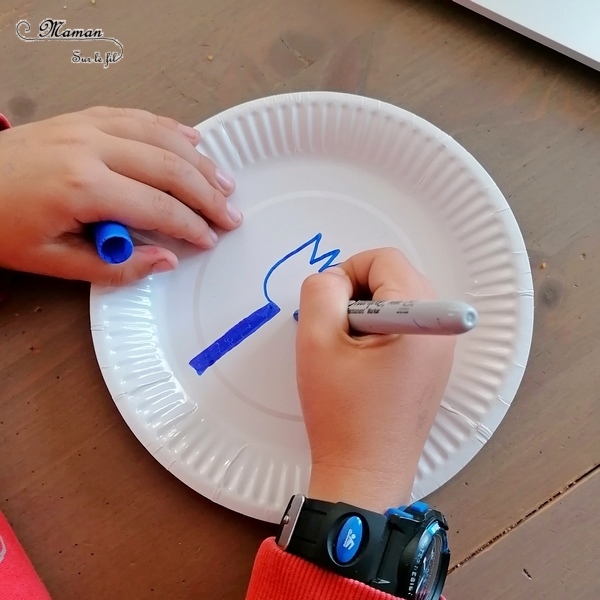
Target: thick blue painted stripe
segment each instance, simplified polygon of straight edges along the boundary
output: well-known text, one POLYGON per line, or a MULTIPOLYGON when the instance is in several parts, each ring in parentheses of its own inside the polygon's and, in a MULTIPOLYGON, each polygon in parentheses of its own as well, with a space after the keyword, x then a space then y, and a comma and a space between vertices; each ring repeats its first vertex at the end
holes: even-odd
POLYGON ((274 317, 280 312, 280 307, 273 302, 268 303, 245 318, 232 327, 228 331, 189 362, 190 366, 195 369, 198 375, 201 375, 224 355, 238 345, 274 317))

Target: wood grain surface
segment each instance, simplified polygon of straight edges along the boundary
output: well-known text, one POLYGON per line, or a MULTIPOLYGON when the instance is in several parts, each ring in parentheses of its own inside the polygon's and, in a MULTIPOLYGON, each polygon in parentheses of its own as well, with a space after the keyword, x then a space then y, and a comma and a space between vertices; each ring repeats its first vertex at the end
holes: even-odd
POLYGON ((452 573, 445 588, 448 598, 485 598, 489 600, 528 600, 532 598, 576 598, 593 599, 599 597, 600 587, 598 580, 600 561, 596 537, 593 533, 600 524, 600 513, 597 508, 600 495, 600 471, 597 469, 563 494, 559 494, 532 518, 525 521, 476 557, 452 573))
MULTIPOLYGON (((229 106, 268 94, 313 89, 348 91, 386 100, 423 116, 456 138, 485 166, 505 194, 519 222, 530 255, 536 293, 536 318, 532 353, 520 392, 499 429, 477 457, 456 477, 429 498, 450 518, 453 565, 461 564, 448 578, 449 600, 491 598, 597 599, 600 595, 597 560, 600 547, 595 531, 599 474, 590 474, 600 462, 600 328, 596 300, 600 293, 599 241, 600 237, 600 74, 451 3, 432 0, 338 0, 176 1, 62 0, 55 2, 0 0, 0 108, 15 125, 99 104, 140 107, 194 124, 229 106), (70 63, 75 42, 25 43, 15 35, 15 23, 26 18, 34 27, 46 17, 66 19, 69 27, 98 27, 124 44, 124 58, 111 67, 70 63)), ((148 455, 121 420, 97 368, 89 332, 88 285, 12 273, 7 295, 0 308, 0 509, 6 514, 56 600, 243 598, 255 550, 273 528, 224 510, 187 489, 148 455)))

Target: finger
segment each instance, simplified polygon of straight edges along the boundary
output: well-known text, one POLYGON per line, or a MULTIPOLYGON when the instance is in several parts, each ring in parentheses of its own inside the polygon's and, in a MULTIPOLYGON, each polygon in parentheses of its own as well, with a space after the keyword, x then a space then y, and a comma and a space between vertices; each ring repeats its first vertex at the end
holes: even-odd
POLYGON ((105 143, 100 150, 101 158, 111 170, 170 194, 220 227, 229 231, 241 225, 242 216, 226 200, 223 194, 209 183, 201 173, 188 162, 173 152, 150 145, 127 139, 120 140, 119 143, 111 143, 115 138, 106 136, 105 143))
POLYGON ((373 300, 393 300, 434 299, 435 295, 433 288, 421 273, 416 270, 401 251, 395 248, 383 248, 374 250, 369 250, 355 255, 340 265, 347 274, 353 286, 354 294, 359 294, 361 290, 368 290, 373 300))
POLYGON ((344 270, 334 267, 323 272, 309 276, 303 283, 301 290, 297 337, 297 343, 301 345, 311 340, 320 339, 323 343, 339 338, 340 332, 348 333, 349 327, 347 314, 349 301, 352 294, 352 284, 344 270))
POLYGON ((194 129, 174 122, 176 127, 164 123, 165 118, 147 113, 150 117, 138 118, 131 116, 124 116, 108 118, 98 118, 95 125, 104 132, 115 137, 143 142, 174 153, 187 161, 204 176, 209 183, 225 195, 231 195, 235 188, 235 183, 232 178, 217 168, 209 158, 197 151, 195 147, 200 138, 199 133, 194 129), (193 137, 180 130, 183 128, 194 132, 193 137))
POLYGON ((151 123, 157 123, 175 132, 183 133, 194 146, 199 142, 200 136, 198 131, 171 118, 157 115, 148 111, 138 109, 97 106, 82 111, 80 113, 90 117, 102 119, 124 118, 151 123))
POLYGON ((157 231, 171 237, 182 239, 205 249, 212 248, 218 240, 218 236, 208 225, 204 219, 172 196, 155 188, 106 169, 106 173, 102 178, 102 184, 93 186, 85 204, 79 207, 77 217, 81 223, 91 223, 101 221, 116 221, 128 226, 147 231, 157 231))
POLYGON ((52 266, 52 275, 64 278, 81 280, 103 285, 118 286, 130 284, 149 275, 169 271, 177 267, 178 261, 176 255, 164 248, 153 246, 136 246, 130 259, 120 264, 108 264, 101 260, 92 244, 77 235, 46 248, 46 256, 52 266))

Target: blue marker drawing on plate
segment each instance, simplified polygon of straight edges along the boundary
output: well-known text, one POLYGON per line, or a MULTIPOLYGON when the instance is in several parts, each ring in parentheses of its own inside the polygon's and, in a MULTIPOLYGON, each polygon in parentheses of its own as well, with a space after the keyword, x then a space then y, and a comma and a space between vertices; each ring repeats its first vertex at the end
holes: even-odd
POLYGON ((293 256, 312 245, 312 253, 309 259, 311 265, 321 262, 325 263, 318 269, 319 273, 331 266, 335 266, 333 262, 340 253, 340 249, 334 249, 319 256, 317 255, 322 237, 322 233, 317 233, 315 236, 287 254, 273 265, 266 274, 263 284, 263 293, 267 303, 232 327, 222 336, 192 359, 189 363, 191 367, 195 369, 198 375, 202 375, 208 368, 214 364, 225 354, 234 348, 268 322, 280 312, 280 308, 270 297, 268 291, 269 280, 275 270, 293 256))

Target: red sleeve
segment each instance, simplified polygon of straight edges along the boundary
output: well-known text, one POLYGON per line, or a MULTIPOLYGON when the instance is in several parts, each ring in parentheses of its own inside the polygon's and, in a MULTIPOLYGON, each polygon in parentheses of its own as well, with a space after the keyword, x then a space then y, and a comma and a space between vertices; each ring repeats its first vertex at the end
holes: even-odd
POLYGON ((300 558, 283 551, 277 546, 273 538, 269 538, 262 543, 255 561, 246 600, 399 600, 394 596, 374 589, 363 583, 342 577, 319 567, 300 558))
MULTIPOLYGON (((10 285, 10 273, 4 269, 0 269, 0 305, 8 297, 8 293, 10 285)), ((0 131, 4 131, 6 129, 10 129, 10 124, 5 116, 0 112, 0 131)))
MULTIPOLYGON (((10 274, 6 271, 0 268, 0 305, 7 298, 9 294, 10 282, 10 274)), ((10 123, 4 115, 0 113, 0 132, 6 129, 10 128, 10 123)))
POLYGON ((35 571, 4 516, 0 512, 0 588, 2 600, 50 600, 50 596, 35 571))

